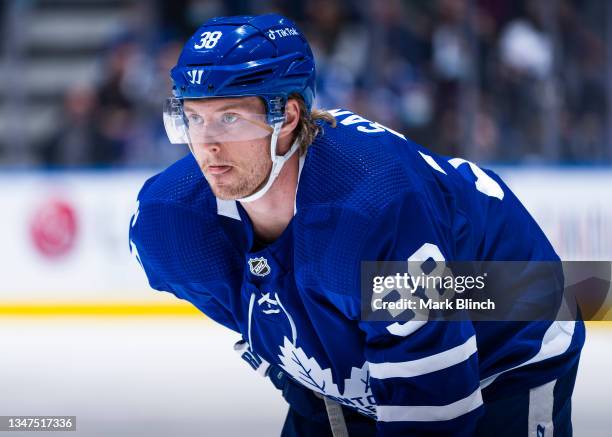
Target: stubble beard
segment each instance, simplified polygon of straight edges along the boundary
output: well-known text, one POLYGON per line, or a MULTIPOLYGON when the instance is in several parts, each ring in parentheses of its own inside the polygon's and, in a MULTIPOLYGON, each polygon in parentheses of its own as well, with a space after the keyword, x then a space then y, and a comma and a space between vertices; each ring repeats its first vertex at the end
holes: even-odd
POLYGON ((235 180, 227 184, 217 184, 207 178, 210 187, 216 198, 223 200, 234 200, 246 197, 254 193, 266 183, 271 171, 272 163, 269 158, 262 160, 254 163, 250 166, 246 173, 240 172, 237 168, 233 168, 232 171, 243 173, 236 176, 235 180))

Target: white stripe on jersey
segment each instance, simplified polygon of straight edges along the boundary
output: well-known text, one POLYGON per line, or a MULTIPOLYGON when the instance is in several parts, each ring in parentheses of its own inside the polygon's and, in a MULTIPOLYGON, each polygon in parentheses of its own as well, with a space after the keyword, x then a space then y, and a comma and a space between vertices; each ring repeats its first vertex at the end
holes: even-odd
POLYGON ((505 372, 553 357, 561 355, 567 351, 571 344, 576 322, 574 321, 554 321, 548 328, 543 337, 540 349, 537 354, 530 359, 520 364, 493 375, 481 381, 480 388, 483 389, 493 383, 498 376, 505 372))
POLYGON ((390 406, 380 405, 376 407, 378 421, 389 422, 398 422, 409 421, 418 422, 441 421, 451 420, 474 410, 483 404, 480 388, 477 388, 472 394, 451 404, 439 406, 390 406))
POLYGON ((451 367, 464 361, 477 352, 476 337, 472 336, 462 344, 442 352, 414 360, 401 362, 368 363, 371 378, 382 379, 402 377, 415 377, 451 367))
POLYGON ((553 414, 554 396, 554 389, 557 379, 532 389, 529 393, 528 433, 528 437, 554 436, 553 414))

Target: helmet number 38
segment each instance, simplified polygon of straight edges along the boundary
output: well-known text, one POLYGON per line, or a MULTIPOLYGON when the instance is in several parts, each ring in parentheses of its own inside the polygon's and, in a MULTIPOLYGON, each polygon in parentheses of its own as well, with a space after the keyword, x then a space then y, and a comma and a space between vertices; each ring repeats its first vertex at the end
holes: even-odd
POLYGON ((194 45, 194 49, 200 49, 204 48, 209 49, 213 48, 217 44, 219 40, 222 35, 222 31, 215 31, 211 32, 207 31, 203 33, 202 32, 200 42, 194 45))

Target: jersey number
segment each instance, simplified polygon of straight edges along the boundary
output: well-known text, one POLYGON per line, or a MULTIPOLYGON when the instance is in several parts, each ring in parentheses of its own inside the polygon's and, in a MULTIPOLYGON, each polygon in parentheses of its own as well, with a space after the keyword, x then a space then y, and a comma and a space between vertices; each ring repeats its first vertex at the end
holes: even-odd
MULTIPOLYGON (((453 158, 448 161, 456 170, 463 164, 467 164, 475 178, 475 186, 478 191, 488 196, 498 198, 499 200, 503 200, 504 192, 499 184, 485 172, 475 164, 462 158, 453 158)), ((424 160, 433 168, 440 173, 447 174, 432 157, 419 151, 419 153, 424 160)))

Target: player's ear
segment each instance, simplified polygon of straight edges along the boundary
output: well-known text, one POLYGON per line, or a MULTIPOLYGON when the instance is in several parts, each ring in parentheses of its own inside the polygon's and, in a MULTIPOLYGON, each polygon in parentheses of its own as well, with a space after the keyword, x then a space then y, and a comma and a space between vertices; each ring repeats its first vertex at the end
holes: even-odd
POLYGON ((290 98, 287 102, 285 108, 285 117, 286 119, 280 131, 279 136, 281 138, 285 137, 294 133, 299 122, 300 118, 300 105, 296 99, 290 98))

